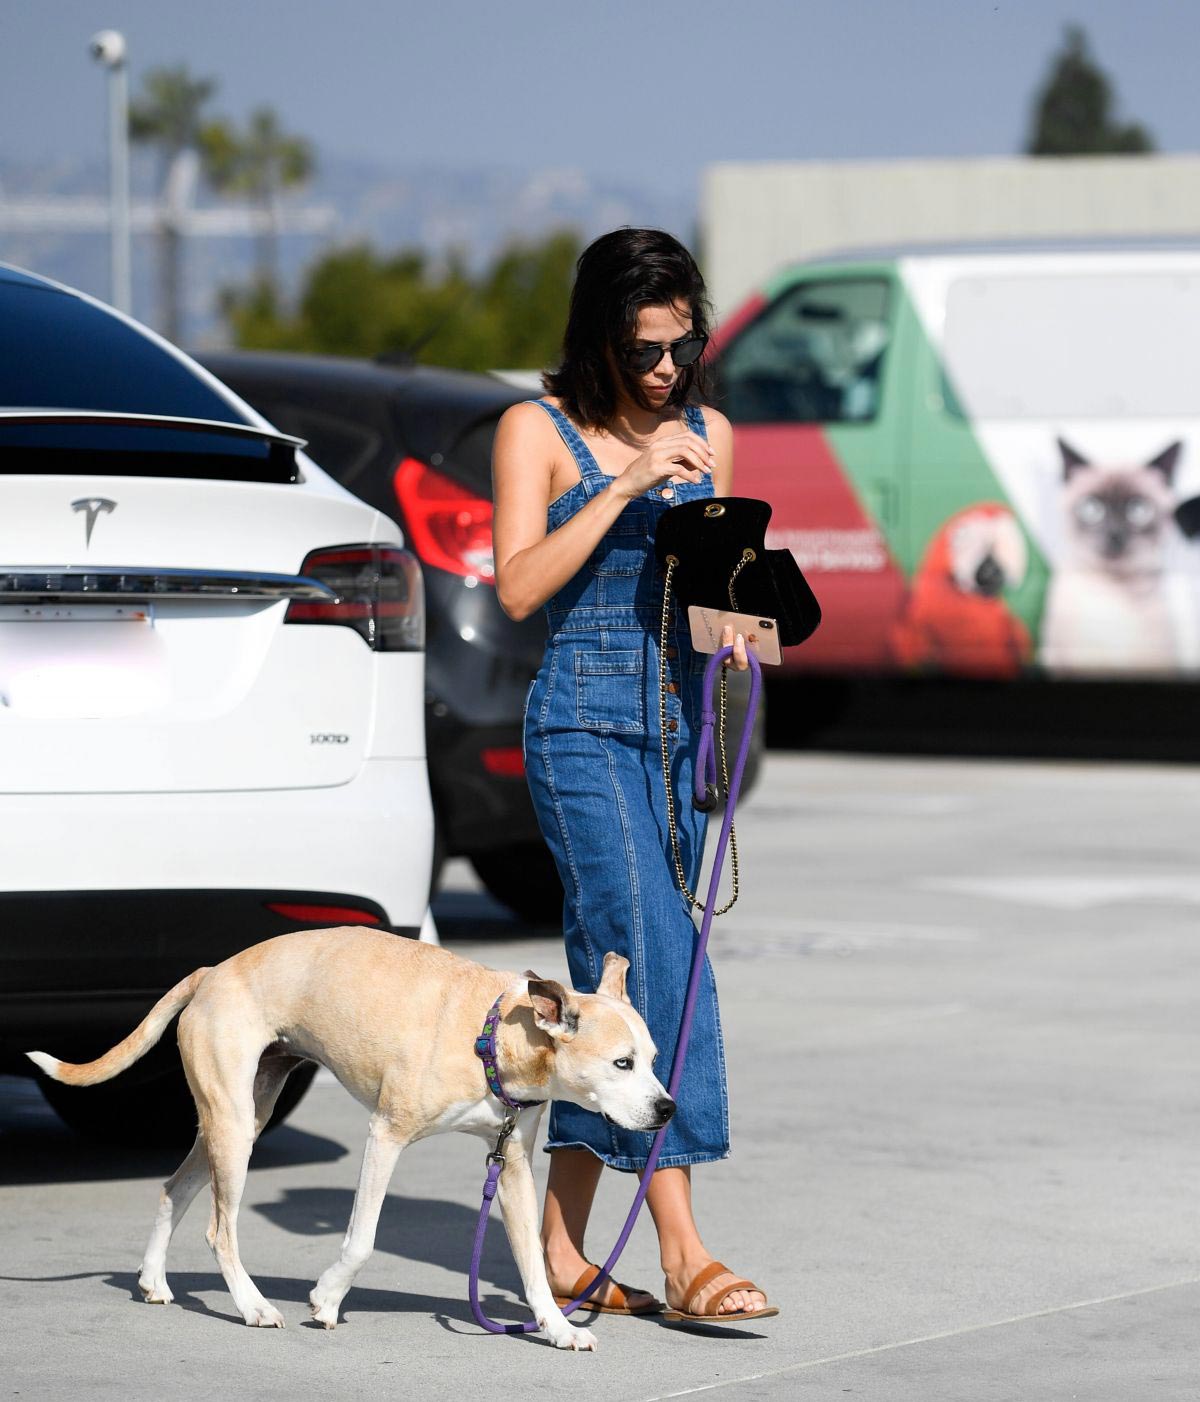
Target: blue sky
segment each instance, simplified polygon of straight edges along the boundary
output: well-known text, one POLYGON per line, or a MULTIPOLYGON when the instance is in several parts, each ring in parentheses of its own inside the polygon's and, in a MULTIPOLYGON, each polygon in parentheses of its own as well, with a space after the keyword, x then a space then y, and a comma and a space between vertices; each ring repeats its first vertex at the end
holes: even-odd
POLYGON ((392 163, 454 166, 567 167, 681 191, 696 189, 700 169, 713 160, 856 158, 1014 153, 1022 143, 1030 94, 1069 19, 1085 24, 1099 60, 1116 81, 1123 114, 1148 124, 1166 151, 1197 149, 1196 55, 1200 49, 1200 6, 1192 0, 852 0, 690 0, 685 5, 634 0, 546 0, 299 3, 295 0, 42 0, 10 0, 0 24, 0 157, 43 162, 105 155, 103 78, 87 54, 87 40, 97 28, 119 27, 129 39, 133 84, 147 67, 185 62, 193 72, 220 80, 213 109, 240 119, 259 102, 275 106, 288 127, 311 138, 320 151, 392 163))

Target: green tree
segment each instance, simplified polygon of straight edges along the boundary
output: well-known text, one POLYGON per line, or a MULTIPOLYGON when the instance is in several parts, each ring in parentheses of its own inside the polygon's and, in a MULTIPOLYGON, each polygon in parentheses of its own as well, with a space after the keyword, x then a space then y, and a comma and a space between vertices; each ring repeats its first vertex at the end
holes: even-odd
POLYGON ((366 245, 333 251, 320 259, 308 272, 294 315, 284 314, 272 289, 260 286, 224 294, 223 308, 238 346, 413 360, 465 369, 538 368, 554 362, 559 351, 573 268, 581 244, 574 233, 559 231, 538 243, 511 243, 481 272, 473 276, 459 255, 436 261, 422 251, 406 250, 382 258, 366 245))
POLYGON ((274 110, 261 107, 252 113, 244 132, 225 120, 211 121, 196 134, 207 177, 215 189, 224 193, 247 195, 259 208, 263 216, 263 228, 257 240, 257 281, 277 296, 279 256, 278 197, 284 191, 302 186, 310 180, 316 164, 312 145, 306 139, 285 133, 274 110))
POLYGON ((214 80, 192 77, 185 66, 151 69, 144 76, 141 95, 130 104, 129 132, 132 142, 153 146, 158 151, 164 210, 159 226, 160 319, 164 336, 177 343, 181 333, 182 233, 176 217, 180 183, 184 180, 187 155, 196 151, 202 123, 202 111, 216 90, 214 80))
POLYGON ((1030 133, 1026 147, 1027 154, 1059 156, 1142 153, 1155 150, 1153 138, 1140 123, 1123 124, 1115 119, 1115 91, 1106 73, 1094 63, 1084 29, 1076 24, 1067 28, 1061 50, 1054 56, 1048 76, 1034 97, 1030 133))

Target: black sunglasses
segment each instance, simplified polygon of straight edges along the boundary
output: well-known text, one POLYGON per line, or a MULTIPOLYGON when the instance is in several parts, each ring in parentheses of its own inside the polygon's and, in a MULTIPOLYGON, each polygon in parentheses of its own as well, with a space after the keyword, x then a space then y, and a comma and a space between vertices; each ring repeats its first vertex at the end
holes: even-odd
POLYGON ((669 344, 657 343, 632 347, 627 356, 627 362, 631 369, 640 374, 648 373, 658 365, 666 353, 670 351, 673 363, 678 368, 686 368, 700 359, 708 342, 707 334, 690 333, 669 344))

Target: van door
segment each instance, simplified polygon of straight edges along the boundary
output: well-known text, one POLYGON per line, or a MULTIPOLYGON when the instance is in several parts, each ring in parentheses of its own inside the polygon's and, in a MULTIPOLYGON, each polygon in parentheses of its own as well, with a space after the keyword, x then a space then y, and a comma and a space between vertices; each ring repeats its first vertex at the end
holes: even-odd
POLYGON ((856 268, 842 272, 793 274, 775 290, 767 305, 722 348, 719 359, 720 405, 735 430, 735 492, 768 500, 775 509, 767 545, 792 550, 823 607, 822 626, 804 648, 785 654, 785 665, 828 670, 879 670, 891 663, 890 633, 905 593, 894 545, 904 529, 900 446, 906 433, 905 353, 897 338, 894 279, 889 267, 856 268))
MULTIPOLYGON (((1025 376, 1019 358, 1004 353, 975 286, 963 280, 964 268, 954 260, 911 259, 899 266, 914 325, 910 433, 905 447, 909 470, 907 539, 904 554, 911 589, 896 635, 898 665, 913 670, 992 679, 1012 678, 1033 666, 1048 568, 1034 528, 1038 515, 1038 444, 1023 437, 1015 454, 997 453, 963 392, 962 360, 947 351, 966 334, 982 362, 974 376, 993 386, 998 375, 1025 376)), ((1032 336, 1050 337, 1050 329, 1031 316, 1032 336)))

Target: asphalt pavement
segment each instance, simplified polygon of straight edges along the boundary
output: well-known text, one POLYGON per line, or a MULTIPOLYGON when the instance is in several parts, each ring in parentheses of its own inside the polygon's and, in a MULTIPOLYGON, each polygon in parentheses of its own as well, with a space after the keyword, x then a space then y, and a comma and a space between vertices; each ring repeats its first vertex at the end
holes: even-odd
MULTIPOLYGON (((176 1305, 146 1306, 135 1279, 161 1181, 176 1155, 92 1146, 61 1128, 29 1082, 0 1079, 0 1383, 7 1397, 108 1399, 512 1396, 614 1402, 711 1395, 717 1398, 1140 1402, 1200 1397, 1195 1327, 1200 1307, 1200 1055, 1198 1044, 1200 783, 1193 767, 893 759, 772 753, 741 818, 742 900, 712 936, 730 1065, 733 1156, 696 1173, 697 1214, 711 1250, 765 1287, 782 1314, 753 1328, 676 1329, 648 1319, 599 1318, 597 1354, 558 1353, 539 1339, 483 1336, 469 1316, 465 1277, 484 1166, 478 1141, 448 1135, 414 1146, 401 1158, 382 1217, 376 1249, 332 1334, 308 1324, 307 1290, 336 1255, 350 1208, 367 1115, 323 1074, 287 1125, 261 1142, 246 1188, 239 1235, 245 1266, 288 1321, 285 1331, 247 1330, 236 1314, 203 1238, 207 1206, 199 1199, 179 1230, 168 1264, 176 1305)), ((446 946, 499 967, 565 973, 556 939, 519 930, 456 863, 435 914, 446 946)), ((484 1304, 502 1319, 526 1317, 500 1221, 494 1222, 483 1263, 484 1304)), ((616 1235, 633 1184, 615 1173, 604 1180, 590 1244, 598 1257, 616 1235)), ((660 1290, 653 1230, 640 1222, 617 1275, 660 1290)))

